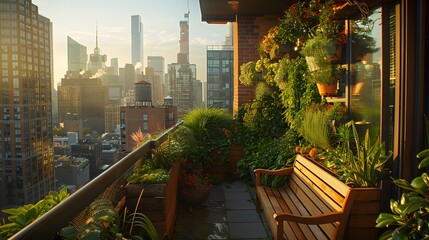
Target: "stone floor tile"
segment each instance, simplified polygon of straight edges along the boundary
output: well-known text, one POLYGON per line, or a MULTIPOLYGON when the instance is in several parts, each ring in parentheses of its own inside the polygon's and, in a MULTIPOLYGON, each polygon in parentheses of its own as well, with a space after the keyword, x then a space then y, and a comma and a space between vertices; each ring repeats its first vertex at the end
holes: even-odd
POLYGON ((267 234, 265 228, 265 226, 261 223, 228 223, 228 227, 230 235, 230 238, 235 239, 250 239, 267 238, 267 234))
POLYGON ((261 219, 259 214, 254 210, 227 210, 226 213, 227 222, 231 223, 236 222, 251 222, 255 223, 257 222, 261 222, 261 219))
POLYGON ((247 192, 243 192, 239 191, 240 192, 225 192, 225 199, 226 201, 231 200, 249 200, 251 199, 251 195, 247 192))
POLYGON ((243 183, 239 184, 235 183, 230 184, 226 183, 227 184, 223 184, 223 190, 226 192, 230 192, 243 191, 247 191, 247 186, 243 183))
POLYGON ((225 209, 228 210, 232 210, 247 209, 251 209, 255 210, 255 206, 252 201, 248 200, 227 200, 229 201, 225 201, 225 209))

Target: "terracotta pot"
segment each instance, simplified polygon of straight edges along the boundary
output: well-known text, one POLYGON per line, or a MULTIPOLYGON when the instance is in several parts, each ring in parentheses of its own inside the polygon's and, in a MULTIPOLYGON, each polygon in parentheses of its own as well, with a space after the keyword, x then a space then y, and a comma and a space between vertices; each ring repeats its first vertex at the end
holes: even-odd
POLYGON ((318 91, 319 89, 319 94, 324 97, 327 96, 335 96, 336 94, 337 88, 337 84, 336 82, 330 85, 323 84, 319 83, 317 83, 318 91))
POLYGON ((202 191, 193 192, 190 194, 184 194, 182 189, 182 191, 179 190, 178 195, 180 201, 187 205, 192 206, 196 206, 200 205, 206 201, 208 199, 209 195, 209 191, 204 192, 202 191))

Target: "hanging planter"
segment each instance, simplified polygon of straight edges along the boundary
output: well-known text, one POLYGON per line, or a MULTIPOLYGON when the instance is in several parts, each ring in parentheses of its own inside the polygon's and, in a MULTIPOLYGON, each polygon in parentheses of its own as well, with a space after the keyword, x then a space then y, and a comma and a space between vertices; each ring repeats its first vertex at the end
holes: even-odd
POLYGON ((324 97, 331 96, 335 96, 337 93, 337 82, 335 82, 331 84, 316 83, 317 85, 318 91, 319 89, 319 94, 324 97))

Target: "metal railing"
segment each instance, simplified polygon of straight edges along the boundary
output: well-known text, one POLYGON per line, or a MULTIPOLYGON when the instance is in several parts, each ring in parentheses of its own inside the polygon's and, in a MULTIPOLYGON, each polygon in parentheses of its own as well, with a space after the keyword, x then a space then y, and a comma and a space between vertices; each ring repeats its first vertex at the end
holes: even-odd
POLYGON ((167 140, 169 135, 175 131, 182 122, 179 122, 173 127, 169 129, 157 138, 147 142, 142 145, 117 162, 104 172, 85 185, 55 207, 13 236, 8 239, 52 239, 63 228, 70 225, 69 224, 72 220, 82 212, 96 199, 117 182, 122 179, 126 179, 126 173, 128 173, 132 170, 134 165, 141 159, 145 157, 157 146, 167 140))

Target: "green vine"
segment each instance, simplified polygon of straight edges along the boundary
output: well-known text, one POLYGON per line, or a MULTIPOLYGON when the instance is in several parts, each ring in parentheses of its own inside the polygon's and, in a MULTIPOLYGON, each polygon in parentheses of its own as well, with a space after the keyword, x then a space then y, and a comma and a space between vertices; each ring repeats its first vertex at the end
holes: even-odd
POLYGON ((285 109, 284 114, 286 120, 290 127, 297 130, 302 119, 301 114, 306 105, 312 102, 320 102, 321 100, 320 96, 317 91, 315 84, 309 82, 308 76, 309 74, 306 62, 304 58, 300 57, 291 60, 286 66, 287 80, 284 91, 281 94, 281 99, 285 109))

